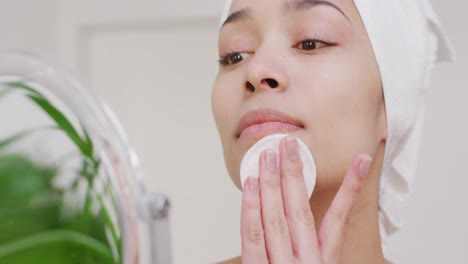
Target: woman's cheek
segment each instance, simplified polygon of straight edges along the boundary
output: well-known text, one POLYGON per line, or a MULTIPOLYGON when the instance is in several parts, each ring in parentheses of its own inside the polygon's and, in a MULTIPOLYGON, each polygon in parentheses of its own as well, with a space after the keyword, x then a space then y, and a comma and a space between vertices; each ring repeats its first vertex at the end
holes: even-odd
POLYGON ((223 105, 225 96, 224 93, 222 86, 220 85, 222 82, 219 77, 218 77, 215 82, 212 93, 212 109, 216 125, 219 133, 222 138, 224 130, 225 125, 222 123, 225 122, 225 121, 223 117, 225 114, 226 108, 227 107, 223 105))
POLYGON ((216 80, 214 86, 212 94, 212 106, 215 120, 219 133, 224 144, 233 134, 232 128, 234 123, 236 122, 235 117, 235 113, 239 113, 239 88, 236 88, 236 82, 232 81, 226 74, 221 74, 216 80))

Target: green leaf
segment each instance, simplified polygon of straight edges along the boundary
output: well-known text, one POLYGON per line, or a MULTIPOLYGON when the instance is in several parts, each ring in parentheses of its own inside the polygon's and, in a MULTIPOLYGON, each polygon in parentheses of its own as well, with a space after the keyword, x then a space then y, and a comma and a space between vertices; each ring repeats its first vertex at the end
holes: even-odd
POLYGON ((6 85, 7 86, 14 88, 17 88, 22 89, 38 96, 42 96, 43 97, 41 93, 35 89, 27 85, 23 82, 7 82, 6 85))
POLYGON ((43 232, 61 226, 60 215, 60 209, 61 201, 58 199, 49 204, 38 207, 24 208, 4 208, 0 209, 0 245, 6 243, 34 234, 43 232))
POLYGON ((32 202, 35 198, 44 194, 48 194, 51 190, 50 182, 57 174, 57 170, 55 167, 40 165, 36 163, 24 156, 16 154, 10 154, 8 155, 0 156, 0 207, 3 208, 18 208, 26 206, 32 202))
POLYGON ((87 131, 85 130, 83 130, 84 138, 84 142, 87 147, 88 147, 89 156, 88 157, 92 158, 92 156, 94 152, 94 148, 93 143, 87 131))
POLYGON ((5 84, 13 88, 17 88, 22 89, 29 92, 27 96, 33 101, 41 108, 53 119, 60 129, 62 129, 70 138, 85 156, 87 156, 90 160, 94 160, 93 153, 94 150, 92 142, 89 136, 85 130, 84 133, 84 139, 82 139, 77 131, 72 124, 60 110, 59 110, 53 105, 38 91, 32 87, 27 85, 23 82, 10 82, 5 84))
POLYGON ((92 158, 92 153, 89 153, 90 148, 86 144, 81 138, 77 131, 73 126, 69 120, 55 107, 47 100, 43 97, 37 95, 29 94, 28 97, 32 100, 48 114, 55 122, 69 137, 76 145, 80 149, 82 153, 88 157, 92 158))
POLYGON ((95 254, 105 260, 105 263, 115 263, 110 249, 105 245, 93 238, 75 231, 67 230, 55 230, 33 235, 4 245, 0 245, 0 263, 2 263, 2 259, 10 255, 19 254, 23 252, 26 252, 31 249, 49 244, 66 243, 71 243, 90 250, 95 254))

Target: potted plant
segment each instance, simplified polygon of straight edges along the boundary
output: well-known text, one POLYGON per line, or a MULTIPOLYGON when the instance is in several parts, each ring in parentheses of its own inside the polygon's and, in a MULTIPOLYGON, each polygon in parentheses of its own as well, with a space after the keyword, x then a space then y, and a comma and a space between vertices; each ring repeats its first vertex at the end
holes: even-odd
POLYGON ((85 129, 80 125, 73 124, 67 116, 42 93, 27 81, 4 82, 0 89, 0 100, 13 93, 21 93, 33 104, 50 118, 51 126, 26 130, 0 140, 0 264, 44 263, 51 264, 67 263, 71 264, 122 263, 122 245, 118 220, 111 210, 115 203, 104 178, 99 176, 102 171, 100 158, 96 155, 93 143, 85 129), (39 159, 30 153, 13 150, 15 145, 44 129, 64 134, 75 148, 75 156, 81 163, 71 172, 74 176, 66 186, 58 186, 55 181, 65 172, 70 174, 69 169, 60 162, 49 162, 39 159), (79 203, 72 206, 73 200, 79 203))

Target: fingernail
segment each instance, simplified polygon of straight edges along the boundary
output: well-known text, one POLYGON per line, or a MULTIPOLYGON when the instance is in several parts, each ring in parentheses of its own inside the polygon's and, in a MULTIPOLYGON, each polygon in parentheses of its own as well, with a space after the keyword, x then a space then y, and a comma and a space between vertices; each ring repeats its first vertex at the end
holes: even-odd
POLYGON ((372 160, 372 158, 368 156, 365 156, 361 161, 359 165, 358 172, 360 177, 365 177, 368 175, 370 167, 372 160))
POLYGON ((258 182, 258 178, 254 177, 249 177, 249 190, 252 192, 258 192, 259 188, 258 182))
POLYGON ((266 155, 266 164, 268 169, 274 172, 276 171, 277 164, 276 158, 276 154, 275 152, 271 150, 267 150, 266 155))
POLYGON ((291 136, 288 136, 286 140, 286 147, 287 155, 290 160, 295 160, 299 159, 298 144, 297 139, 291 136))

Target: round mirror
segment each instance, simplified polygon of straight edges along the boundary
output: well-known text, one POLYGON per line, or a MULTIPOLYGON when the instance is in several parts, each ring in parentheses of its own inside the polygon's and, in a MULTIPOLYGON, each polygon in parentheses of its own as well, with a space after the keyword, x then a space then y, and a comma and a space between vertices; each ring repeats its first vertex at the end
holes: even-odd
POLYGON ((19 264, 27 263, 68 264, 161 263, 170 263, 170 246, 168 230, 168 201, 163 194, 150 194, 145 191, 136 155, 129 146, 124 133, 116 118, 104 102, 92 93, 71 73, 62 66, 29 54, 21 53, 1 53, 0 58, 0 119, 3 125, 0 135, 0 263, 19 264))

